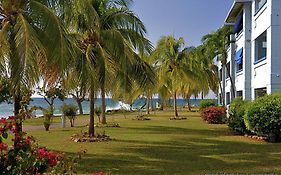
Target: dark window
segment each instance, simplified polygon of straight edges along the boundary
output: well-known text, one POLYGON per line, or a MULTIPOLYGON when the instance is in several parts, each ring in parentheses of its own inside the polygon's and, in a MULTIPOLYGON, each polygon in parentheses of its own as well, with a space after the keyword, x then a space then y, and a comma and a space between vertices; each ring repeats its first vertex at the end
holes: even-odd
POLYGON ((228 78, 229 78, 230 68, 230 63, 229 61, 226 65, 226 68, 225 75, 226 73, 225 77, 228 78))
POLYGON ((259 89, 255 89, 255 98, 265 96, 267 93, 267 89, 265 88, 257 88, 259 89))
POLYGON ((266 4, 267 0, 255 0, 255 11, 256 13, 266 4))
POLYGON ((236 65, 236 71, 239 72, 243 70, 243 63, 238 64, 237 62, 236 65))
POLYGON ((230 92, 227 92, 226 95, 226 105, 230 104, 230 92))
POLYGON ((260 62, 258 61, 262 60, 266 59, 267 51, 267 35, 266 31, 258 37, 255 41, 255 62, 260 62))
POLYGON ((237 97, 243 97, 243 91, 237 91, 237 97))

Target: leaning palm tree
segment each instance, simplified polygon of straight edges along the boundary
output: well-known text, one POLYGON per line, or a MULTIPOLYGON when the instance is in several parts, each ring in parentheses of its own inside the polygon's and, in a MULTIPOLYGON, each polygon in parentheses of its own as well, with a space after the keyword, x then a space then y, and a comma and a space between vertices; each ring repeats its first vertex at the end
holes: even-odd
MULTIPOLYGON (((221 28, 217 30, 217 31, 204 36, 202 39, 203 45, 205 46, 206 50, 206 54, 212 59, 216 56, 220 56, 220 60, 224 71, 226 67, 226 69, 227 73, 230 78, 231 86, 231 90, 234 95, 235 95, 235 91, 234 84, 230 71, 227 67, 226 65, 227 63, 227 46, 228 46, 230 42, 229 37, 231 32, 230 27, 226 26, 225 26, 221 28)), ((222 88, 222 94, 223 104, 225 104, 224 99, 224 91, 222 88)))
POLYGON ((163 36, 158 42, 154 54, 155 59, 158 61, 158 66, 157 70, 159 78, 159 86, 161 87, 161 91, 164 89, 168 90, 170 95, 174 98, 174 113, 175 117, 178 117, 177 104, 177 97, 179 96, 181 88, 185 83, 192 83, 195 79, 195 74, 191 68, 191 66, 187 56, 187 50, 183 48, 184 42, 183 38, 176 39, 172 36, 163 36))
MULTIPOLYGON (((139 58, 135 51, 136 49, 140 52, 149 51, 152 47, 150 43, 144 36, 146 29, 141 21, 133 12, 129 10, 129 1, 121 0, 87 0, 83 1, 73 1, 68 11, 65 12, 66 16, 65 20, 69 25, 69 29, 75 32, 76 38, 78 38, 78 47, 82 53, 81 58, 86 61, 77 64, 86 69, 78 69, 81 75, 80 78, 89 87, 90 109, 90 118, 89 135, 94 137, 93 112, 94 105, 93 100, 94 95, 99 89, 103 91, 107 78, 106 72, 109 72, 115 75, 114 79, 118 80, 118 84, 125 92, 132 89, 133 81, 141 85, 150 80, 151 76, 146 75, 150 72, 150 67, 139 58), (90 73, 92 78, 90 79, 82 78, 90 73), (85 71, 89 73, 82 73, 85 71)), ((106 122, 105 118, 102 118, 102 121, 106 122)))
MULTIPOLYGON (((1 45, 0 50, 0 69, 1 75, 8 75, 11 83, 13 100, 14 100, 14 115, 21 121, 20 113, 21 106, 20 104, 22 97, 21 86, 31 90, 38 82, 42 74, 50 80, 60 76, 61 72, 66 68, 70 59, 70 45, 66 37, 66 33, 60 20, 50 7, 51 0, 17 0, 2 0, 0 3, 0 41, 1 45)), ((16 127, 17 132, 21 132, 21 122, 16 127)))

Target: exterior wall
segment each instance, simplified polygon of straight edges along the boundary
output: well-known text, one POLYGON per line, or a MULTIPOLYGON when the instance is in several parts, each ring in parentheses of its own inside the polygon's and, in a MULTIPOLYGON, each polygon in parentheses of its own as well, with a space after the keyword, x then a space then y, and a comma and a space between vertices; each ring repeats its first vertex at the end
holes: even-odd
MULTIPOLYGON (((232 73, 233 73, 234 55, 239 49, 243 48, 243 67, 242 71, 238 72, 235 71, 233 78, 235 81, 235 85, 236 91, 243 91, 243 99, 255 99, 255 89, 263 88, 267 88, 267 93, 269 94, 277 91, 281 93, 281 0, 267 0, 266 4, 256 12, 255 6, 256 8, 255 0, 249 3, 243 3, 243 31, 236 36, 235 46, 231 45, 228 50, 228 55, 227 62, 231 62, 232 73), (256 39, 266 31, 266 58, 255 62, 256 52, 256 45, 255 47, 256 39)), ((225 93, 231 93, 231 83, 229 78, 221 82, 222 86, 225 81, 225 93)), ((236 13, 229 13, 229 15, 236 15, 236 13)), ((234 6, 235 9, 240 6, 234 6)), ((232 20, 235 16, 231 16, 232 20)), ((221 69, 221 65, 219 65, 219 69, 221 69)))
POLYGON ((271 46, 270 42, 271 38, 271 34, 270 30, 271 26, 271 14, 270 16, 271 10, 271 0, 267 0, 267 3, 257 12, 255 12, 255 3, 253 0, 252 7, 252 12, 253 10, 252 16, 253 20, 252 27, 252 64, 253 62, 252 71, 252 79, 251 77, 252 87, 251 89, 252 93, 252 98, 254 101, 255 97, 255 89, 260 88, 266 87, 267 89, 267 93, 270 93, 270 82, 271 84, 270 76, 271 72, 270 69, 271 51, 271 46), (255 51, 256 53, 255 46, 255 42, 258 37, 263 33, 266 31, 267 33, 267 54, 266 59, 260 62, 256 63, 255 62, 255 51))
POLYGON ((268 42, 271 47, 267 47, 270 54, 269 66, 268 66, 270 71, 271 69, 270 76, 270 83, 268 87, 268 93, 276 92, 277 91, 281 92, 281 67, 280 69, 281 63, 281 1, 279 0, 271 0, 271 9, 271 21, 270 19, 271 24, 270 28, 268 30, 269 35, 267 36, 270 36, 268 42))

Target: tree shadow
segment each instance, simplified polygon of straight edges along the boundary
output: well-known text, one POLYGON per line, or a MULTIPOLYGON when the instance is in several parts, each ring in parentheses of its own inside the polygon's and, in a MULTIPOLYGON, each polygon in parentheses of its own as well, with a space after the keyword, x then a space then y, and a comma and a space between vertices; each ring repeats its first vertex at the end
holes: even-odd
POLYGON ((112 152, 108 153, 102 153, 95 155, 91 154, 87 154, 80 164, 79 171, 86 174, 95 171, 112 171, 113 174, 154 175, 158 174, 165 175, 177 174, 178 175, 216 173, 259 173, 272 172, 277 173, 281 173, 281 144, 272 144, 242 139, 238 139, 242 137, 237 136, 237 140, 224 140, 223 136, 228 136, 229 132, 223 128, 211 129, 192 129, 175 127, 157 126, 149 126, 144 128, 146 129, 130 127, 131 131, 143 132, 143 139, 139 140, 135 140, 117 139, 115 142, 121 145, 126 145, 123 147, 112 147, 112 152), (162 138, 167 134, 174 134, 178 137, 165 141, 158 141, 146 140, 146 135, 152 134, 162 138))

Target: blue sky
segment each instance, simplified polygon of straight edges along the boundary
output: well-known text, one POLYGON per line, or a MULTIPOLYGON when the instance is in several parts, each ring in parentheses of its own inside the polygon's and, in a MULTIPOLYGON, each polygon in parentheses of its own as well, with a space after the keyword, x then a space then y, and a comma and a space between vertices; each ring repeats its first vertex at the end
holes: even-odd
POLYGON ((202 36, 216 30, 223 25, 226 16, 234 0, 135 0, 132 6, 132 10, 139 16, 144 23, 147 28, 148 34, 148 38, 153 42, 151 43, 156 44, 160 37, 164 35, 173 35, 178 38, 179 37, 184 37, 186 46, 196 46, 200 45, 202 36))

